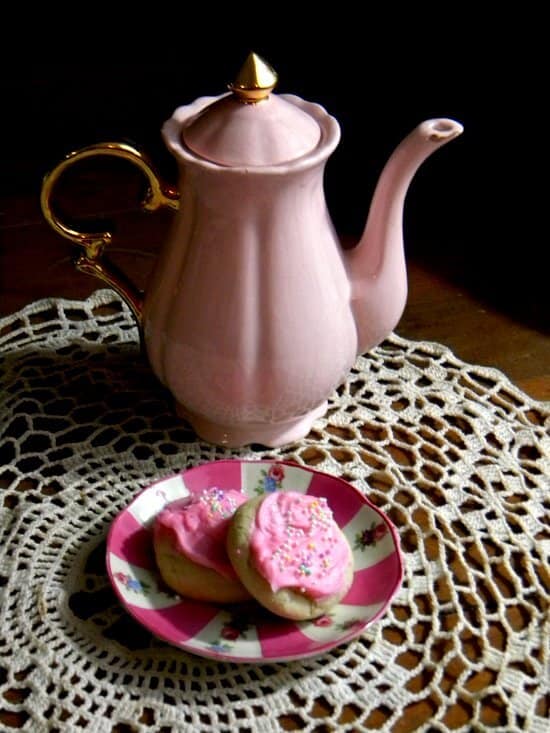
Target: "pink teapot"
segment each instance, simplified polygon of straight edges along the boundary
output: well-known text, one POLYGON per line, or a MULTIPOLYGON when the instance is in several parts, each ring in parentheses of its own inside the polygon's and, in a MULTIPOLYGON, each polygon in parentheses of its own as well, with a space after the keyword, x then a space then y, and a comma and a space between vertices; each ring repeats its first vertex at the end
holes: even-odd
POLYGON ((388 161, 377 184, 363 236, 356 248, 344 252, 330 220, 323 191, 323 167, 340 140, 340 125, 322 107, 292 95, 271 93, 277 80, 274 70, 255 54, 250 54, 229 92, 217 97, 203 97, 177 109, 162 129, 165 143, 180 165, 179 193, 161 182, 147 159, 136 148, 120 143, 102 143, 72 153, 45 177, 41 199, 44 216, 57 232, 84 248, 76 263, 79 270, 99 277, 120 293, 137 317, 152 370, 174 396, 179 414, 190 422, 198 435, 209 442, 229 446, 257 443, 275 447, 306 436, 315 420, 326 412, 328 397, 345 378, 358 356, 380 343, 398 323, 406 303, 407 283, 402 234, 403 205, 408 186, 419 165, 433 152, 462 132, 462 125, 450 119, 433 119, 423 122, 402 141, 388 161), (134 162, 147 177, 150 188, 143 208, 150 211, 166 205, 177 210, 172 230, 163 247, 144 298, 102 255, 111 238, 110 232, 82 233, 64 224, 53 211, 51 200, 56 180, 74 162, 95 155, 119 156, 134 162))

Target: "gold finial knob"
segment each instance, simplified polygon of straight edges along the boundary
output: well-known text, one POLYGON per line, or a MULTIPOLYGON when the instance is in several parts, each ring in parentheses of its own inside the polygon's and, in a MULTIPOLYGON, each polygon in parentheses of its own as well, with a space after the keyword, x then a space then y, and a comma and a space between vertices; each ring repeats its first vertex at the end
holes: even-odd
POLYGON ((251 104, 267 98, 277 82, 278 78, 276 73, 270 65, 255 53, 251 51, 235 80, 229 87, 241 102, 251 104))

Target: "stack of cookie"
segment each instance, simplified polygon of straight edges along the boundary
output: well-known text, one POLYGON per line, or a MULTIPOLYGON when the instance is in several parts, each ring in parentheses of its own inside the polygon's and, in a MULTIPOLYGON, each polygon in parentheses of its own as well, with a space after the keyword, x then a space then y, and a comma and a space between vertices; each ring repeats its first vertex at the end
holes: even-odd
POLYGON ((353 558, 349 544, 334 519, 325 498, 291 491, 273 492, 250 499, 243 492, 211 487, 168 505, 156 518, 153 531, 153 542, 156 559, 163 581, 180 595, 199 600, 221 603, 241 602, 252 598, 276 615, 295 620, 313 619, 324 614, 345 596, 351 585, 353 577, 353 558))

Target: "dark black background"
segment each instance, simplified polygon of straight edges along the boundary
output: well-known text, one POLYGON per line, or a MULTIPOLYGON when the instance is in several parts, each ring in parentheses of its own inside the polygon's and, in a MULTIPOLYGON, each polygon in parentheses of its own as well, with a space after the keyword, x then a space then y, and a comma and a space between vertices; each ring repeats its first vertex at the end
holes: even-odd
POLYGON ((358 236, 364 224, 372 192, 382 166, 396 144, 421 120, 436 116, 453 117, 464 124, 465 133, 426 161, 413 181, 406 204, 405 229, 408 252, 451 271, 470 272, 471 285, 482 292, 487 282, 497 281, 500 300, 506 303, 527 280, 535 289, 543 287, 548 236, 545 230, 545 206, 534 203, 547 182, 538 183, 547 145, 544 99, 548 89, 544 47, 537 39, 541 19, 500 8, 484 19, 449 6, 424 4, 405 15, 398 6, 388 7, 384 17, 375 17, 368 5, 363 8, 364 18, 345 5, 306 9, 306 21, 299 24, 291 7, 265 8, 257 15, 245 7, 234 7, 223 22, 212 5, 197 19, 163 5, 133 17, 127 28, 107 15, 84 22, 67 17, 37 37, 28 37, 24 25, 14 24, 15 50, 4 55, 0 92, 3 101, 1 195, 39 192, 42 175, 69 150, 105 139, 129 139, 148 151, 168 178, 175 179, 175 168, 160 139, 160 127, 176 107, 201 95, 223 93, 251 49, 271 62, 279 75, 278 91, 295 93, 325 106, 342 124, 342 141, 327 165, 326 186, 328 204, 339 233, 358 236))

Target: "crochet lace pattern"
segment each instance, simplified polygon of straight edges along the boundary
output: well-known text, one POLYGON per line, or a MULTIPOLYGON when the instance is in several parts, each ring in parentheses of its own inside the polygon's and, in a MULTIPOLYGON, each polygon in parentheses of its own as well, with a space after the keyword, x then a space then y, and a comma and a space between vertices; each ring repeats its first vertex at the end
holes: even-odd
POLYGON ((233 451, 201 442, 175 414, 170 396, 153 376, 138 343, 138 333, 128 309, 112 291, 102 289, 85 301, 41 300, 0 321, 1 374, 0 419, 0 715, 6 727, 29 731, 160 732, 177 731, 340 731, 427 732, 453 731, 547 732, 550 707, 549 658, 549 410, 531 399, 494 369, 465 364, 440 344, 408 341, 395 335, 356 362, 345 383, 331 396, 328 414, 317 422, 307 438, 278 450, 253 446, 233 451), (137 624, 117 602, 105 571, 105 539, 112 520, 139 490, 161 477, 203 462, 237 456, 244 458, 281 458, 338 475, 353 483, 390 517, 398 530, 405 561, 404 583, 386 615, 358 638, 321 656, 290 663, 236 664, 201 658, 165 644, 137 624))

